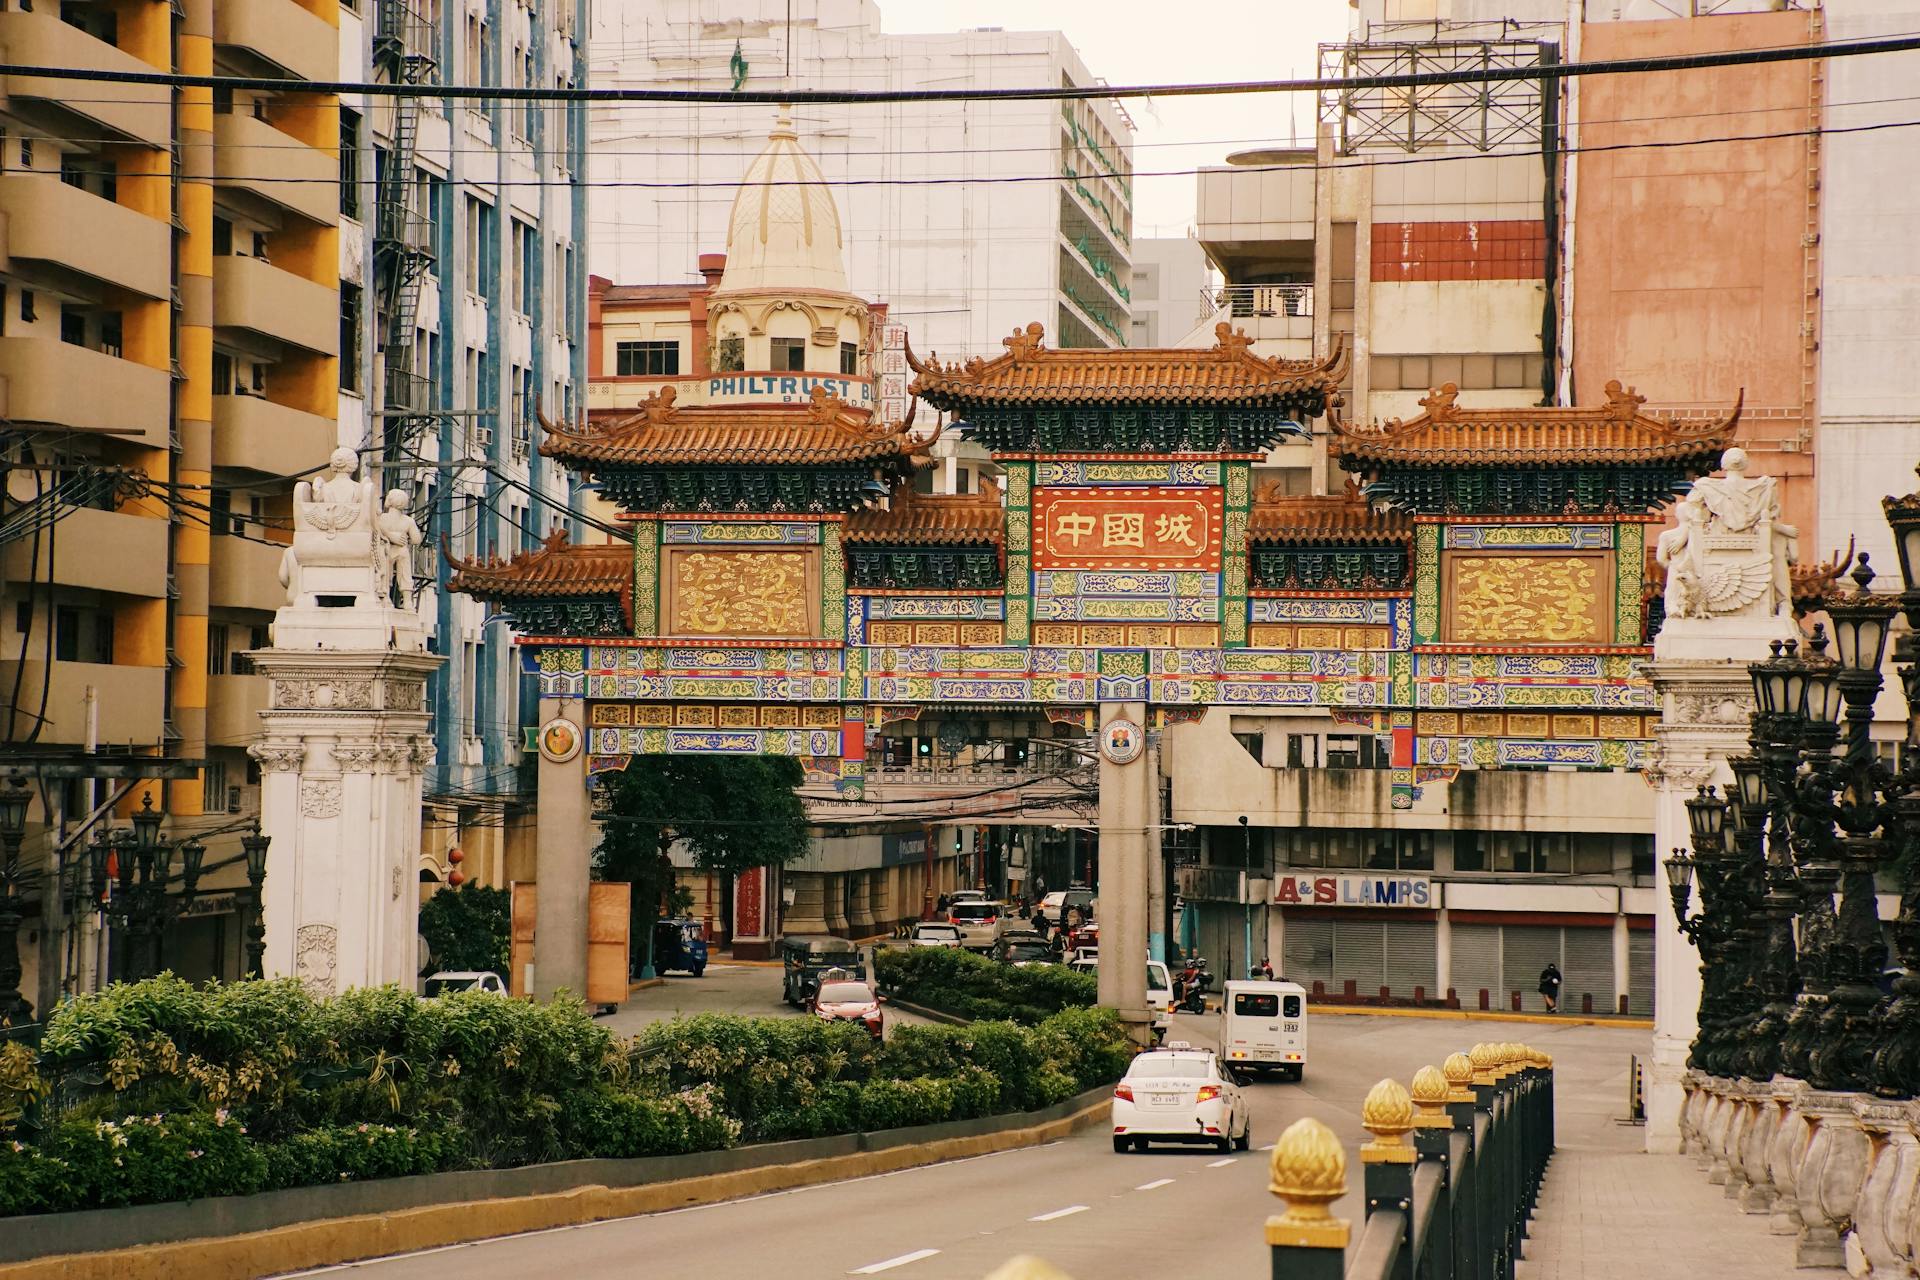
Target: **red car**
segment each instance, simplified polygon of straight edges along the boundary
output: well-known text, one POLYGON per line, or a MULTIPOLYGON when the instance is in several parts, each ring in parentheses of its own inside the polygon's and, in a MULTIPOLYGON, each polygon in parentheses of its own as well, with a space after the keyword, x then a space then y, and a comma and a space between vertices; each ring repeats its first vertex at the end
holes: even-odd
POLYGON ((884 1020, 880 1006, 883 1001, 866 983, 858 981, 826 981, 821 984, 811 1006, 815 1014, 823 1019, 859 1022, 877 1039, 883 1036, 884 1020))

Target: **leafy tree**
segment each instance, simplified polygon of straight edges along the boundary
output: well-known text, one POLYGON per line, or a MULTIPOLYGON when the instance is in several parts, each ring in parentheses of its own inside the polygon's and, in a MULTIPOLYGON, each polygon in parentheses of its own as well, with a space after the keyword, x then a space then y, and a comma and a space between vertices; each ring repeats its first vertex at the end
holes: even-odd
POLYGON ((810 840, 805 808, 794 790, 805 780, 799 762, 788 756, 660 755, 635 757, 625 770, 599 779, 605 791, 603 834, 593 858, 600 879, 632 882, 632 934, 635 957, 645 957, 656 909, 672 891, 675 876, 667 853, 676 840, 685 841, 697 868, 734 875, 754 867, 782 866, 805 854, 810 840))
POLYGON ((460 971, 490 970, 504 975, 509 969, 511 898, 507 890, 470 884, 458 888, 442 887, 420 907, 419 930, 428 943, 435 968, 460 971))

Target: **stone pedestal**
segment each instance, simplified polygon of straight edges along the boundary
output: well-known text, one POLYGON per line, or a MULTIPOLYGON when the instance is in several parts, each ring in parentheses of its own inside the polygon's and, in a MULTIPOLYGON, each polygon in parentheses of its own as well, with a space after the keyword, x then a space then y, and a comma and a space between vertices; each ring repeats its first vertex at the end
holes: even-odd
MULTIPOLYGON (((1663 868, 1655 883, 1665 897, 1664 864, 1675 848, 1691 853, 1691 836, 1684 802, 1703 785, 1724 784, 1732 778, 1726 759, 1747 752, 1749 717, 1754 708, 1748 664, 1768 657, 1770 642, 1798 637, 1792 620, 1782 615, 1668 619, 1656 639, 1654 660, 1647 667, 1661 704, 1655 758, 1644 774, 1655 790, 1655 853, 1663 868)), ((1698 956, 1664 902, 1655 913, 1655 1023, 1652 1058, 1646 1084, 1646 1147, 1652 1153, 1674 1153, 1680 1149, 1680 1111, 1684 1098, 1681 1080, 1696 1026, 1701 987, 1698 956)))
POLYGON ((1920 1140, 1915 1137, 1913 1103, 1889 1102, 1862 1097, 1856 1100, 1855 1110, 1872 1146, 1869 1170, 1860 1192, 1854 1215, 1854 1235, 1865 1270, 1860 1273, 1877 1279, 1912 1277, 1911 1208, 1920 1180, 1920 1140))
POLYGON ((1802 1225, 1796 1245, 1796 1262, 1799 1267, 1838 1267, 1846 1265, 1843 1238, 1852 1228, 1859 1195, 1867 1173, 1872 1146, 1853 1107, 1856 1095, 1807 1091, 1800 1096, 1799 1108, 1810 1126, 1810 1137, 1795 1173, 1795 1188, 1802 1225))
POLYGON ((262 740, 249 750, 262 767, 261 824, 271 841, 264 889, 265 973, 268 977, 297 976, 316 997, 358 986, 398 983, 413 991, 418 973, 418 882, 423 772, 434 756, 425 703, 425 678, 445 660, 421 651, 282 649, 289 629, 276 625, 276 648, 252 652, 251 660, 270 681, 268 708, 261 713, 262 740))

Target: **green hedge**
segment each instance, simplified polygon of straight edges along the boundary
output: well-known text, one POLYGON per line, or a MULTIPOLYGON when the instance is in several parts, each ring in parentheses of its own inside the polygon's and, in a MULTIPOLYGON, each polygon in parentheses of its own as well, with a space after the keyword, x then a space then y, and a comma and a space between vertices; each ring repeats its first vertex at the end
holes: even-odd
POLYGON ((166 976, 67 1001, 54 1012, 37 1053, 15 1042, 0 1046, 0 1217, 210 1197, 308 1185, 573 1158, 671 1155, 763 1141, 874 1130, 1035 1109, 1118 1078, 1131 1054, 1120 1024, 1108 1010, 1073 1009, 1029 1026, 987 1021, 964 1027, 902 1026, 882 1045, 857 1026, 814 1019, 707 1015, 658 1024, 625 1042, 595 1023, 578 1003, 539 1005, 468 992, 425 1002, 395 988, 364 989, 316 1002, 294 981, 194 985, 166 976))
POLYGON ((1032 1026, 1064 1010, 1093 1007, 1098 997, 1095 977, 1052 964, 1017 967, 987 959, 957 948, 878 948, 875 953, 876 979, 882 991, 911 1002, 972 1019, 1005 1020, 1032 1026))

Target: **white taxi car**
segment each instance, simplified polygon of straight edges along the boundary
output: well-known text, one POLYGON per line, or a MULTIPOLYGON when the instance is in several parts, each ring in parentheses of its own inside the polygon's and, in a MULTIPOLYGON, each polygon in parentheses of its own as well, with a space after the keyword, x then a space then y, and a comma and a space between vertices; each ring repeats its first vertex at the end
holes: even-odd
POLYGON ((1116 1087, 1112 1109, 1113 1145, 1115 1153, 1147 1149, 1149 1142, 1210 1144, 1222 1151, 1247 1150, 1251 1141, 1249 1108, 1234 1079, 1213 1051, 1197 1049, 1180 1040, 1164 1048, 1138 1055, 1116 1087))

